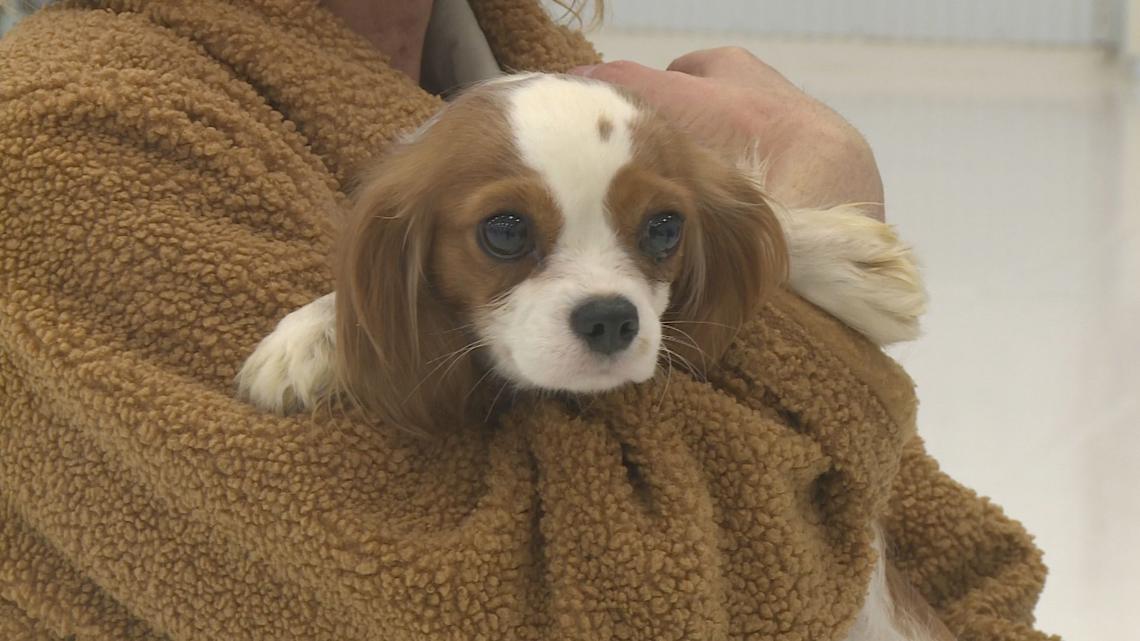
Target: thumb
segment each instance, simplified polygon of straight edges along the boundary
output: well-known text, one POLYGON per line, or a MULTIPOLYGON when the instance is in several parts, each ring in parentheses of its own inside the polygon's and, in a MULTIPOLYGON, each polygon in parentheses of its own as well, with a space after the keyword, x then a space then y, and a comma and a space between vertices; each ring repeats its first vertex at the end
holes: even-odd
POLYGON ((707 97, 707 88, 700 84, 704 79, 678 72, 655 69, 630 61, 621 60, 602 64, 573 68, 570 74, 606 82, 630 91, 667 116, 679 122, 686 120, 687 112, 694 107, 703 103, 703 97, 707 97))
POLYGON ((630 89, 638 93, 642 93, 663 81, 667 76, 672 74, 627 60, 621 60, 613 62, 577 67, 569 71, 570 74, 603 81, 630 89))

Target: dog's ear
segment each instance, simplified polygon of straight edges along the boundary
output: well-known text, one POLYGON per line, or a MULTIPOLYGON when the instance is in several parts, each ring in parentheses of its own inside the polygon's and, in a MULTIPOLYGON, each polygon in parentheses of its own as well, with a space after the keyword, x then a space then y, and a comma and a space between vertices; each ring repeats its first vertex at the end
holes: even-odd
POLYGON ((771 290, 786 279, 788 264, 786 244, 776 216, 754 180, 706 150, 697 149, 696 154, 694 190, 697 196, 697 216, 686 235, 681 270, 674 282, 672 301, 664 329, 676 333, 671 349, 679 353, 691 368, 703 370, 720 358, 741 327, 771 290))
POLYGON ((337 302, 337 369, 341 389, 355 403, 376 419, 416 433, 432 432, 461 420, 465 414, 462 400, 474 384, 474 368, 469 355, 462 355, 463 332, 457 331, 462 322, 432 291, 428 270, 435 228, 434 196, 424 162, 431 162, 411 146, 391 153, 357 193, 355 206, 340 236, 335 263, 337 302))

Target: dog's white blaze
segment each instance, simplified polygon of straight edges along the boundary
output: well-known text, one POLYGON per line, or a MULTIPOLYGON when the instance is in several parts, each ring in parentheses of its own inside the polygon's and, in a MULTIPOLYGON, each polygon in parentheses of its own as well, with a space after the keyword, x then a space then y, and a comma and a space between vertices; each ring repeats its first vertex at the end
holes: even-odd
POLYGON ((521 385, 577 391, 597 391, 648 378, 655 372, 661 333, 659 317, 667 301, 639 272, 611 225, 604 201, 615 176, 633 158, 632 127, 639 110, 610 86, 557 77, 537 77, 522 82, 508 93, 508 116, 520 160, 539 174, 560 209, 563 227, 541 275, 521 283, 482 324, 489 341, 497 370, 521 385), (623 295, 637 307, 641 330, 630 348, 611 359, 597 358, 570 329, 569 318, 574 307, 593 296, 623 295), (600 131, 603 121, 608 130, 605 136, 600 131))
POLYGON ((523 83, 510 93, 509 117, 517 149, 523 162, 538 172, 550 189, 564 216, 564 226, 557 248, 596 247, 600 239, 609 238, 616 242, 605 216, 604 199, 617 172, 633 158, 631 126, 638 113, 636 107, 609 86, 554 77, 543 77, 523 83), (613 126, 605 140, 598 132, 599 122, 603 119, 613 126))

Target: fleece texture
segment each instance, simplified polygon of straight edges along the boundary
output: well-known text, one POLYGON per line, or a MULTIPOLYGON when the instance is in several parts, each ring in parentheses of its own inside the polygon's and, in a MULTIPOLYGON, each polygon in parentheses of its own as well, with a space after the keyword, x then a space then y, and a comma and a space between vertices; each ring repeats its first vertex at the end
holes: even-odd
MULTIPOLYGON (((26 19, 0 47, 0 639, 224 641, 717 639, 840 640, 859 609, 874 557, 868 524, 883 519, 897 564, 964 641, 1029 641, 1047 638, 1032 628, 1032 609, 1045 575, 1040 555, 1019 525, 939 471, 916 436, 913 384, 892 360, 826 315, 788 293, 779 293, 746 327, 726 358, 701 382, 679 373, 572 408, 553 400, 522 402, 493 426, 464 425, 434 440, 409 437, 340 409, 287 418, 264 415, 234 399, 234 376, 244 359, 282 316, 332 288, 327 258, 332 232, 353 176, 395 136, 416 126, 441 106, 312 0, 68 2, 26 19)), ((498 60, 505 68, 555 71, 598 59, 582 35, 553 24, 535 0, 470 0, 498 60)))

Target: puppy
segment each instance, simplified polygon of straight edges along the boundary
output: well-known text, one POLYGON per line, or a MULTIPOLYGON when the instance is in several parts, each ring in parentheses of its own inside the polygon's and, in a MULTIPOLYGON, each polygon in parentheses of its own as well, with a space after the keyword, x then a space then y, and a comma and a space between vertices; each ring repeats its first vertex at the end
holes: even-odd
POLYGON ((856 207, 781 213, 764 198, 753 167, 734 167, 692 142, 631 95, 606 84, 570 77, 535 74, 503 77, 468 91, 391 151, 360 190, 335 256, 336 291, 288 315, 257 348, 238 375, 239 394, 260 408, 281 413, 303 410, 335 394, 346 394, 387 423, 425 432, 466 415, 476 381, 500 380, 518 389, 592 393, 652 378, 665 353, 696 371, 716 359, 769 289, 785 278, 797 292, 881 344, 915 338, 926 298, 912 256, 888 226, 861 215, 856 207))
MULTIPOLYGON (((531 74, 506 77, 469 90, 392 150, 363 184, 335 255, 336 291, 286 316, 246 361, 238 376, 239 394, 261 409, 283 413, 306 409, 335 396, 346 396, 385 423, 423 432, 481 417, 495 399, 477 390, 506 389, 588 394, 650 379, 666 358, 697 373, 717 359, 767 293, 786 279, 791 288, 880 344, 915 338, 926 299, 912 255, 888 227, 847 206, 824 211, 778 211, 763 197, 757 171, 747 163, 735 167, 691 141, 636 98, 609 85, 574 77, 531 74)), ((865 606, 850 641, 923 639, 932 625, 911 625, 914 610, 897 611, 881 554, 865 606)))

